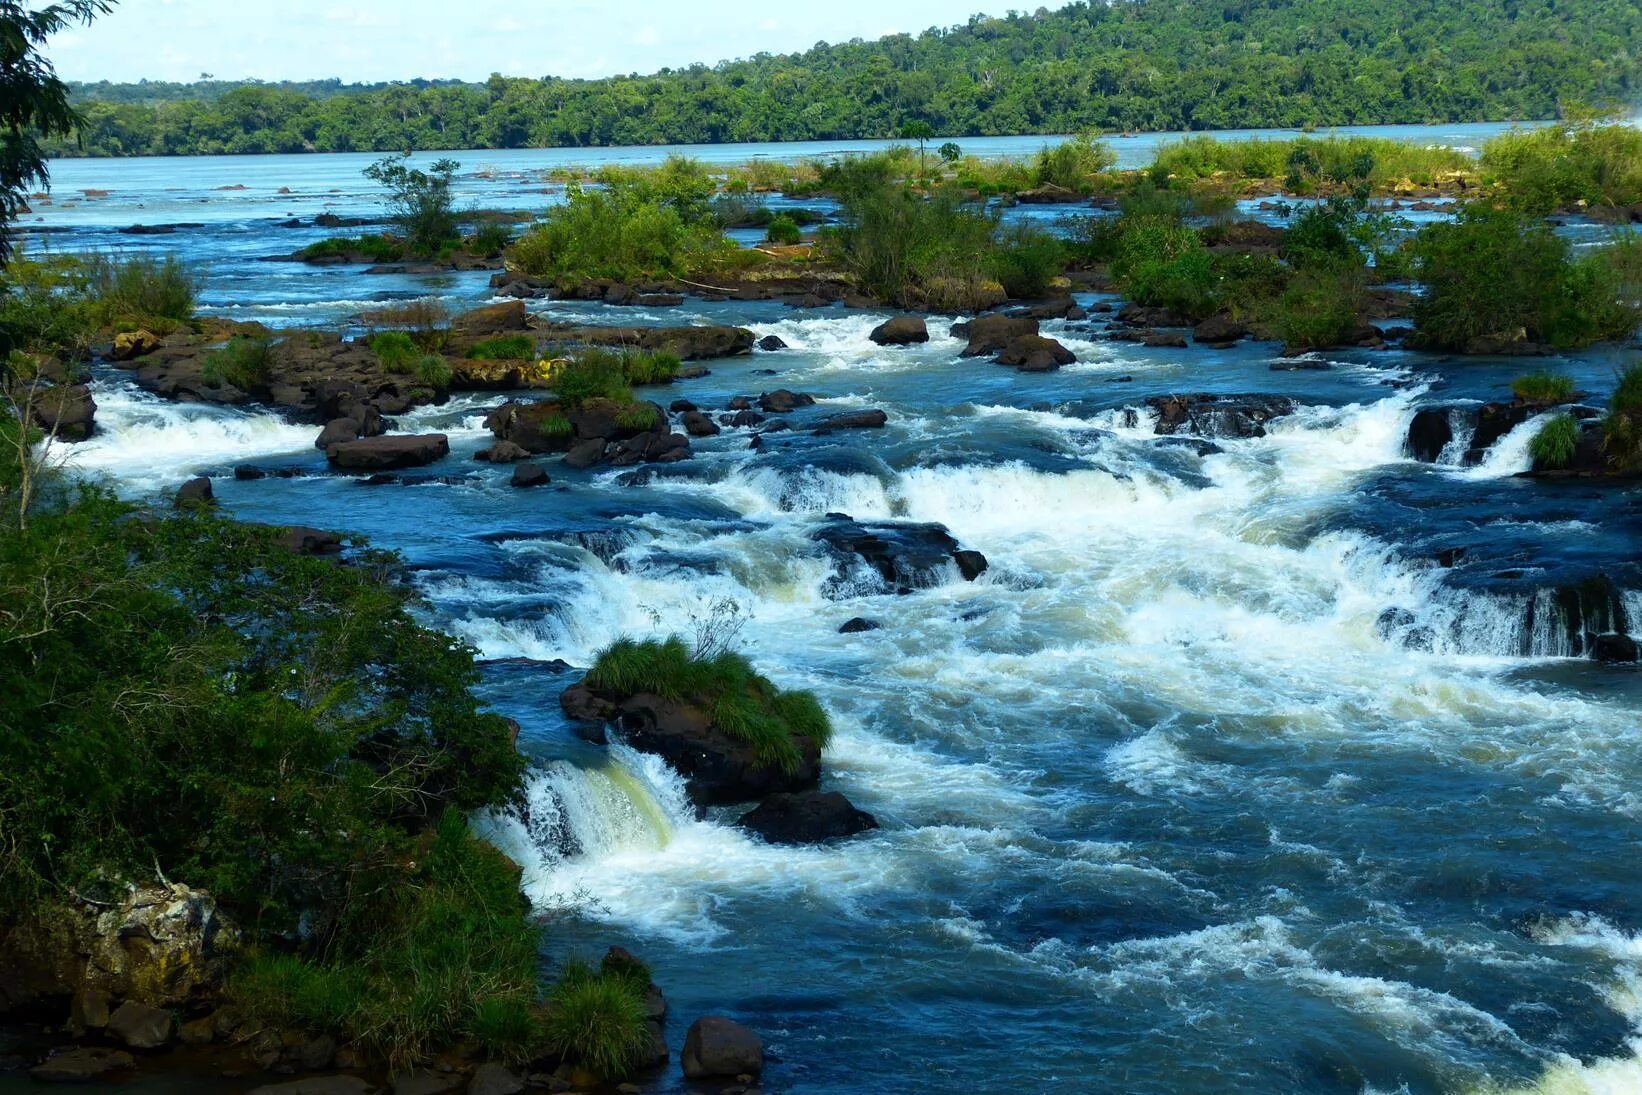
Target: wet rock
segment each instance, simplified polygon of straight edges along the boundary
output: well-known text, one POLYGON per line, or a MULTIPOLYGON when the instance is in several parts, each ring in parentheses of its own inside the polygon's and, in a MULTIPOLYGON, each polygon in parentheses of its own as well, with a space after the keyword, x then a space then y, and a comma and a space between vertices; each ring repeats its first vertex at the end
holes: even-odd
POLYGON ((485 425, 499 441, 507 442, 532 455, 566 451, 576 442, 576 435, 560 404, 554 400, 532 403, 507 402, 486 416, 485 425))
POLYGON ((183 1045, 196 1047, 211 1044, 216 1038, 216 1020, 212 1017, 208 1016, 183 1023, 179 1029, 179 1040, 183 1045))
POLYGON ((1151 398, 1145 402, 1156 412, 1155 434, 1170 435, 1181 432, 1204 438, 1248 438, 1265 436, 1267 422, 1292 413, 1298 405, 1292 398, 1278 396, 1197 394, 1151 398))
POLYGON ((1419 410, 1414 416, 1404 442, 1404 451, 1407 456, 1424 463, 1435 463, 1454 437, 1450 411, 1445 408, 1419 410))
POLYGON ((360 439, 360 425, 354 418, 335 418, 327 423, 316 439, 315 447, 321 450, 328 450, 330 446, 360 439))
POLYGON ((91 987, 82 987, 75 993, 70 1005, 70 1029, 77 1033, 100 1030, 107 1028, 110 1018, 110 995, 102 989, 91 987))
POLYGON ((500 1064, 490 1062, 480 1066, 475 1072, 467 1088, 468 1095, 518 1095, 525 1090, 524 1080, 500 1064))
POLYGON ((1114 320, 1120 324, 1133 327, 1155 328, 1160 327, 1185 328, 1195 326, 1192 320, 1165 307, 1149 307, 1130 302, 1125 304, 1115 313, 1114 320))
POLYGON ((989 563, 983 554, 978 551, 965 549, 954 552, 952 558, 965 582, 972 582, 986 572, 989 568, 989 563))
POLYGON ((522 462, 514 466, 510 482, 511 487, 523 489, 547 485, 550 481, 549 475, 541 465, 531 462, 522 462))
POLYGON ((741 410, 731 414, 720 415, 719 421, 721 425, 734 428, 743 428, 759 425, 765 421, 765 416, 750 410, 741 410))
POLYGON ((209 478, 201 476, 189 480, 179 487, 174 498, 174 504, 178 509, 214 505, 214 497, 212 484, 209 478))
POLYGON ((429 1070, 418 1070, 393 1076, 390 1080, 392 1095, 444 1095, 457 1091, 464 1086, 465 1077, 459 1074, 434 1072, 429 1070))
POLYGON ((763 1068, 763 1043, 758 1033, 725 1017, 708 1016, 698 1020, 689 1028, 681 1058, 684 1075, 689 1079, 731 1078, 745 1075, 758 1076, 763 1068))
POLYGON ((720 428, 706 415, 692 409, 685 412, 679 421, 688 435, 692 437, 705 437, 717 435, 721 432, 720 428))
POLYGON ((476 459, 494 464, 511 464, 528 459, 532 454, 512 441, 502 440, 490 447, 479 451, 474 455, 476 459))
POLYGON ((1198 323, 1193 329, 1192 338, 1195 342, 1216 347, 1229 346, 1246 337, 1249 333, 1247 326, 1224 316, 1212 316, 1198 323))
POLYGON ((1036 319, 998 315, 984 315, 964 323, 954 324, 950 330, 954 338, 968 338, 968 343, 960 356, 971 357, 997 353, 1006 350, 1011 342, 1022 337, 1037 335, 1039 331, 1039 323, 1036 319))
POLYGON ((759 349, 766 352, 773 352, 789 348, 787 343, 777 335, 771 334, 759 339, 756 344, 759 349))
POLYGON ((1635 663, 1642 659, 1642 654, 1639 650, 1638 642, 1628 634, 1608 633, 1591 636, 1588 640, 1590 655, 1596 661, 1613 664, 1635 663))
POLYGON ((683 361, 701 360, 746 355, 752 352, 755 340, 753 332, 745 328, 712 325, 664 328, 634 327, 582 327, 554 326, 553 333, 562 341, 630 349, 656 350, 674 353, 683 361))
POLYGON ((110 353, 110 359, 115 362, 127 362, 154 352, 160 348, 161 344, 160 338, 145 328, 134 331, 122 332, 114 336, 110 353))
POLYGON ((352 470, 378 471, 425 466, 445 457, 449 452, 448 436, 444 434, 389 435, 335 444, 327 448, 327 458, 331 464, 341 469, 352 470))
POLYGON ((128 1000, 120 1005, 109 1017, 107 1030, 131 1049, 156 1049, 172 1041, 175 1020, 171 1011, 128 1000))
POLYGON ((859 568, 865 567, 887 593, 904 594, 942 584, 951 577, 951 568, 956 567, 963 580, 971 581, 986 569, 986 560, 977 552, 965 551, 943 525, 928 523, 890 522, 862 523, 840 515, 832 518, 811 535, 828 547, 845 567, 827 586, 829 596, 847 595, 858 583, 859 568))
POLYGON ((280 530, 277 541, 285 549, 301 555, 324 556, 339 554, 343 548, 343 540, 341 535, 334 532, 303 526, 290 526, 280 530))
POLYGON ((766 413, 781 414, 790 413, 799 408, 814 405, 815 399, 807 394, 797 393, 784 389, 779 389, 773 392, 761 394, 758 400, 759 407, 766 413))
POLYGON ((667 408, 669 412, 674 414, 693 412, 699 410, 698 406, 690 400, 681 398, 671 402, 667 408))
POLYGON ((820 434, 845 429, 872 429, 884 427, 887 423, 887 413, 881 410, 870 410, 844 413, 827 417, 814 424, 813 432, 820 434))
POLYGON ((337 1046, 334 1038, 329 1035, 322 1035, 306 1041, 294 1048, 290 1056, 291 1062, 298 1068, 304 1071, 320 1071, 331 1067, 336 1057, 337 1046))
POLYGON ((74 442, 87 440, 94 431, 96 404, 89 387, 84 384, 49 384, 37 381, 33 395, 32 416, 36 425, 45 432, 63 441, 74 442))
POLYGON ((484 338, 527 330, 528 312, 522 300, 511 299, 506 301, 488 305, 459 314, 452 319, 450 326, 451 335, 472 338, 484 338))
POLYGON ((1063 366, 1075 363, 1076 359, 1070 350, 1054 339, 1038 335, 1028 335, 1014 339, 997 358, 998 363, 1031 373, 1055 371, 1063 366))
POLYGON ((810 844, 845 838, 878 828, 878 823, 872 815, 855 807, 845 796, 837 792, 806 791, 771 795, 737 821, 737 825, 772 844, 810 844))
POLYGON ((869 632, 881 629, 883 626, 880 622, 856 616, 839 627, 839 634, 853 634, 869 632))
POLYGON ((601 439, 592 439, 574 444, 565 455, 564 464, 568 467, 579 470, 584 470, 595 466, 604 460, 607 443, 601 439))
POLYGON ((926 323, 922 317, 909 315, 892 318, 871 331, 868 339, 881 346, 901 346, 924 343, 930 341, 926 323))
POLYGON ((131 1054, 124 1051, 100 1047, 78 1047, 55 1054, 30 1070, 30 1076, 40 1083, 88 1083, 108 1073, 133 1068, 135 1063, 131 1054))
POLYGON ((1135 339, 1139 344, 1153 348, 1174 348, 1183 349, 1188 347, 1188 342, 1184 333, 1173 331, 1153 331, 1140 334, 1135 339))

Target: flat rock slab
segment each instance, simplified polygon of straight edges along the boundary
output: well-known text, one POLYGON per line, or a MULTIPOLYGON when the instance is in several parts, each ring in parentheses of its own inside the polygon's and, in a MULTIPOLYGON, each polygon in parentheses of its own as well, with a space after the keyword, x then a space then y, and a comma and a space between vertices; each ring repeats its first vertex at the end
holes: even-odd
POLYGON ((444 434, 388 435, 333 444, 326 450, 330 464, 343 469, 376 471, 425 466, 449 454, 448 436, 444 434))

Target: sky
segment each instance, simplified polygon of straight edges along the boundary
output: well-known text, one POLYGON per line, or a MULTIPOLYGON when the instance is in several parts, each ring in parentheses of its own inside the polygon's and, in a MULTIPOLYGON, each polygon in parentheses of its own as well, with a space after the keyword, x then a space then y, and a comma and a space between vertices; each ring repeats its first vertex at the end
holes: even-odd
POLYGON ((824 3, 757 3, 735 0, 122 0, 113 12, 87 28, 75 28, 52 38, 47 50, 62 78, 87 81, 196 80, 207 72, 220 79, 385 81, 419 77, 482 80, 489 75, 594 77, 744 57, 758 52, 783 53, 806 49, 819 41, 841 41, 964 23, 986 0, 828 0, 824 3))

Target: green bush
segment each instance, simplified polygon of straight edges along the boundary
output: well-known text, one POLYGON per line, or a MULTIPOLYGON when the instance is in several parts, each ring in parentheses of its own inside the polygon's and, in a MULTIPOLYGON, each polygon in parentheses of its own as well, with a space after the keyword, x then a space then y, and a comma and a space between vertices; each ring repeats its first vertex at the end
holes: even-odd
POLYGON ((1010 297, 1018 299, 1042 297, 1047 293, 1053 280, 1062 273, 1064 266, 1064 249, 1059 239, 1048 231, 1027 223, 1017 223, 1000 228, 995 246, 988 258, 988 271, 1010 297))
POLYGON ((517 334, 496 337, 478 342, 468 350, 466 357, 473 360, 520 360, 533 359, 536 354, 536 340, 529 335, 517 334))
POLYGON ((629 281, 684 276, 709 270, 739 249, 723 235, 708 210, 689 220, 679 209, 694 204, 678 196, 671 202, 650 187, 616 181, 604 189, 585 188, 573 183, 567 188, 567 201, 549 211, 544 219, 512 245, 508 253, 510 267, 529 275, 566 283, 601 278, 629 281))
POLYGON ((58 354, 71 359, 82 358, 88 350, 95 321, 86 292, 87 282, 82 264, 73 259, 49 257, 35 262, 18 255, 0 271, 0 359, 16 352, 58 354))
POLYGON ((755 672, 746 657, 729 651, 705 655, 696 654, 682 639, 675 637, 664 640, 619 640, 599 654, 585 681, 594 690, 623 694, 648 692, 669 700, 702 705, 717 726, 737 739, 753 745, 761 761, 792 772, 802 760, 794 738, 810 738, 824 749, 832 735, 829 719, 814 696, 806 692, 784 692, 755 672))
POLYGON ((368 343, 379 363, 386 371, 396 374, 406 374, 412 371, 420 351, 415 339, 410 332, 393 330, 379 332, 369 337, 368 343))
POLYGON ((624 407, 615 414, 616 423, 626 429, 645 431, 654 429, 657 423, 655 409, 647 404, 634 402, 624 407))
POLYGON ((802 239, 802 233, 796 222, 789 216, 785 214, 780 214, 775 216, 770 220, 765 237, 768 242, 785 245, 791 245, 798 244, 802 239))
POLYGON ((200 277, 174 254, 159 258, 145 255, 112 256, 94 253, 85 259, 86 290, 91 317, 99 326, 110 326, 124 322, 135 324, 151 323, 158 320, 175 324, 192 320, 200 284, 200 277))
POLYGON ((1363 292, 1362 267, 1346 261, 1331 266, 1315 264, 1299 271, 1278 299, 1275 329, 1289 353, 1341 345, 1356 326, 1363 292))
POLYGON ((1079 193, 1091 193, 1095 187, 1096 176, 1111 169, 1117 162, 1117 155, 1110 147, 1090 134, 1079 134, 1053 147, 1046 146, 1038 153, 1034 166, 1033 175, 1035 186, 1052 185, 1079 193))
POLYGON ((1559 470, 1569 466, 1577 449, 1579 434, 1578 426, 1572 415, 1564 413, 1554 417, 1541 427, 1530 443, 1529 451, 1535 467, 1540 469, 1559 470))
POLYGON ((1567 402, 1574 394, 1575 388, 1573 379, 1564 374, 1543 370, 1515 378, 1511 383, 1511 389, 1517 399, 1527 403, 1552 404, 1567 402))
POLYGON ((1217 311, 1216 282, 1211 258, 1195 230, 1161 218, 1123 218, 1111 265, 1113 281, 1128 298, 1143 306, 1164 307, 1185 317, 1199 320, 1217 311))
POLYGON ((478 225, 473 233, 465 242, 466 248, 473 254, 487 257, 501 254, 513 242, 513 231, 511 226, 499 220, 488 220, 478 225))
POLYGON ((1621 210, 1642 201, 1642 131, 1625 124, 1572 123, 1524 131, 1518 129, 1491 139, 1482 146, 1481 165, 1515 207, 1537 217, 1581 202, 1621 210))
POLYGON ((421 354, 417 357, 412 368, 412 373, 420 383, 438 390, 443 390, 449 386, 453 377, 453 370, 449 363, 441 354, 421 354))
POLYGON ((1604 449, 1611 463, 1620 470, 1629 471, 1642 470, 1642 365, 1632 365, 1621 375, 1603 421, 1604 449))
POLYGON ((272 361, 271 342, 267 339, 235 335, 222 347, 207 354, 203 362, 202 375, 206 382, 214 387, 226 384, 246 392, 251 392, 264 386, 269 378, 272 361))
POLYGON ((405 257, 405 246, 398 240, 386 235, 371 234, 353 238, 334 237, 319 241, 304 248, 298 254, 302 259, 310 261, 333 257, 347 259, 356 254, 361 254, 369 261, 379 263, 390 263, 399 261, 405 257))
POLYGON ((595 972, 581 962, 570 962, 549 995, 546 1011, 545 1041, 548 1049, 577 1063, 606 1080, 617 1080, 630 1073, 651 1042, 644 1004, 644 987, 636 985, 636 978, 614 971, 595 972))
POLYGON ((406 238, 406 243, 411 252, 420 256, 436 255, 457 241, 458 222, 454 210, 453 183, 460 164, 447 158, 436 160, 426 172, 409 166, 409 154, 385 157, 365 168, 362 174, 388 189, 387 203, 406 238))
POLYGON ((678 355, 667 351, 630 351, 621 355, 621 367, 630 384, 637 386, 671 383, 683 365, 678 355))
POLYGON ((572 408, 590 399, 598 398, 611 400, 620 403, 631 403, 633 398, 622 355, 614 351, 595 348, 581 351, 559 365, 552 374, 550 386, 565 406, 572 408))

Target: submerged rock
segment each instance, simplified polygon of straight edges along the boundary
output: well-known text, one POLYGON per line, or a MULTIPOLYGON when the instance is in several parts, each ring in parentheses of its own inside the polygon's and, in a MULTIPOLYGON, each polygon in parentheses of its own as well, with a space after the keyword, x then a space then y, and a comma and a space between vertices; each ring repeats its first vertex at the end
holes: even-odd
POLYGON ((972 581, 987 569, 987 561, 979 552, 965 551, 943 525, 931 523, 887 522, 864 523, 836 515, 811 536, 831 549, 843 565, 841 572, 827 583, 828 596, 847 596, 860 584, 863 567, 880 591, 901 594, 946 583, 954 568, 963 580, 972 581))
POLYGON ((771 844, 810 844, 845 838, 878 828, 878 822, 870 813, 860 810, 839 792, 806 791, 771 795, 755 809, 743 815, 737 822, 738 826, 755 834, 771 844))
POLYGON ((334 444, 326 449, 329 462, 338 468, 352 470, 380 471, 429 465, 449 454, 449 442, 446 434, 427 434, 423 435, 389 435, 334 444))
POLYGON ((1157 397, 1145 401, 1156 414, 1155 434, 1166 436, 1181 433, 1207 438, 1249 438, 1266 436, 1266 424, 1275 419, 1293 413, 1299 405, 1290 397, 1264 395, 1221 395, 1203 394, 1157 397))
POLYGON ((531 488, 546 485, 550 482, 549 475, 541 465, 531 462, 521 462, 514 466, 509 484, 515 488, 531 488))
POLYGON ((843 429, 869 429, 882 428, 887 424, 888 416, 883 410, 875 409, 863 411, 842 413, 825 418, 814 425, 813 432, 820 434, 843 429))
POLYGON ((883 625, 877 621, 856 616, 839 627, 839 634, 853 634, 864 633, 882 629, 883 625))
POLYGON ((681 1059, 684 1075, 690 1079, 732 1078, 744 1075, 759 1076, 763 1066, 763 1045, 761 1037, 749 1028, 724 1017, 709 1016, 696 1021, 688 1030, 681 1059))
POLYGON ((1057 340, 1039 335, 1026 335, 1013 340, 996 359, 999 364, 1017 368, 1021 371, 1030 373, 1054 371, 1065 365, 1075 364, 1075 355, 1057 340))

